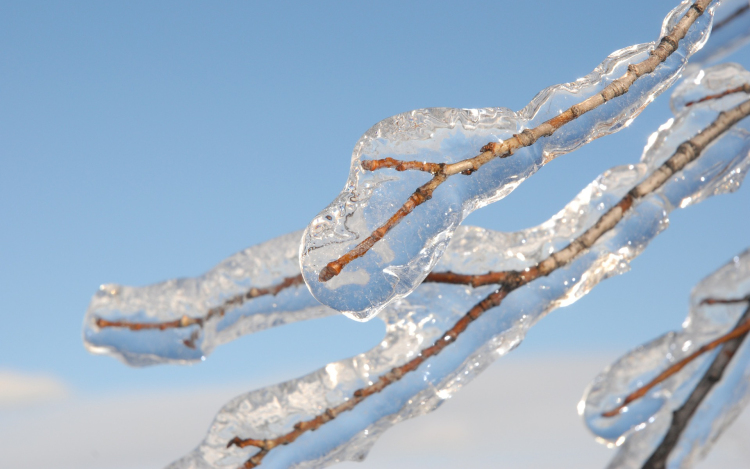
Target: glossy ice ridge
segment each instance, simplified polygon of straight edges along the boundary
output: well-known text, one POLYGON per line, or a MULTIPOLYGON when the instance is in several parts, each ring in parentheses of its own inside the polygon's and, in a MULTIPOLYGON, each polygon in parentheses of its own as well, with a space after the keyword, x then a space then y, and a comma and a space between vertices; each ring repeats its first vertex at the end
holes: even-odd
POLYGON ((693 74, 700 69, 717 62, 733 52, 750 43, 750 0, 722 0, 720 4, 716 6, 710 40, 706 43, 704 47, 693 56, 685 70, 685 74, 693 74))
MULTIPOLYGON (((589 428, 604 440, 621 446, 610 468, 640 468, 664 437, 670 425, 672 412, 684 403, 718 351, 708 353, 692 362, 677 374, 652 390, 647 396, 629 405, 628 411, 610 419, 601 417, 601 413, 619 405, 621 397, 637 389, 639 383, 646 383, 670 365, 692 353, 701 346, 732 330, 748 306, 746 303, 727 305, 709 305, 700 303, 707 298, 717 299, 742 298, 750 293, 750 250, 746 250, 696 285, 691 295, 689 314, 681 330, 668 333, 636 348, 612 364, 595 379, 586 392, 579 408, 589 428)), ((745 342, 736 353, 722 377, 703 401, 685 429, 669 460, 669 468, 689 467, 706 454, 719 435, 734 419, 747 403, 750 395, 750 347, 745 342)))
POLYGON ((217 346, 243 335, 292 322, 336 313, 313 299, 301 281, 272 295, 260 296, 228 308, 223 315, 214 315, 202 325, 195 324, 184 327, 170 327, 162 329, 133 330, 123 327, 99 327, 96 320, 119 321, 147 324, 164 324, 207 317, 208 312, 234 298, 246 296, 253 288, 259 289, 281 284, 285 279, 299 277, 298 250, 301 230, 249 248, 230 257, 205 274, 195 278, 176 279, 143 287, 134 287, 111 284, 102 285, 92 299, 84 319, 83 336, 85 345, 90 352, 110 354, 130 365, 141 366, 159 363, 187 363, 199 361, 204 358, 217 346))
MULTIPOLYGON (((144 365, 167 362, 182 363, 199 361, 219 345, 242 335, 291 322, 330 315, 336 311, 319 304, 302 285, 296 284, 273 295, 259 297, 228 309, 223 316, 215 316, 200 326, 132 331, 126 328, 101 328, 96 325, 97 319, 150 323, 163 323, 203 317, 212 309, 239 295, 247 294, 253 288, 267 288, 299 275, 297 256, 301 232, 295 232, 247 249, 225 260, 212 270, 197 278, 177 279, 143 287, 134 287, 111 284, 102 285, 91 301, 84 320, 83 336, 86 347, 94 353, 108 353, 131 365, 144 365)), ((584 197, 583 202, 571 202, 567 211, 581 211, 578 215, 564 214, 567 223, 548 222, 533 230, 511 234, 475 229, 459 230, 439 269, 478 273, 492 269, 481 264, 500 257, 508 268, 519 269, 560 247, 602 212, 604 204, 590 213, 590 201, 584 197), (481 249, 469 250, 462 247, 468 243, 478 246, 486 235, 477 233, 494 233, 481 249), (457 257, 456 249, 465 254, 457 257)), ((667 143, 686 138, 710 121, 717 110, 737 103, 742 95, 734 95, 717 102, 704 103, 694 109, 701 111, 665 124, 665 131, 652 134, 645 157, 649 168, 663 160, 670 147, 667 143), (653 161, 658 150, 658 161, 653 161)), ((716 66, 707 72, 698 72, 678 86, 672 98, 672 107, 685 113, 685 102, 750 81, 747 73, 739 65, 716 66)), ((606 195, 610 178, 634 181, 648 170, 641 165, 615 169, 601 177, 602 190, 593 185, 583 191, 598 191, 606 195)), ((737 165, 735 173, 729 172, 714 180, 714 191, 734 190, 740 183, 745 166, 737 165)), ((680 199, 678 194, 671 198, 687 204, 697 201, 691 197, 680 199)), ((693 197, 705 197, 710 189, 704 189, 693 197)), ((733 145, 742 145, 742 140, 732 136, 733 145)), ((614 199, 610 189, 610 206, 614 199)), ((742 154, 733 148, 736 155, 742 154)))
MULTIPOLYGON (((513 156, 491 161, 470 176, 458 175, 451 177, 434 192, 432 199, 419 206, 363 256, 347 265, 339 275, 326 282, 319 281, 319 273, 327 264, 349 251, 393 215, 419 186, 431 179, 430 173, 387 169, 372 172, 362 169, 361 161, 390 157, 401 160, 452 163, 475 156, 486 143, 502 141, 525 129, 535 127, 573 105, 600 92, 611 82, 625 73, 629 64, 644 60, 659 41, 629 47, 613 53, 588 75, 573 82, 549 87, 538 94, 525 108, 518 112, 503 108, 463 109, 441 108, 421 109, 397 115, 379 122, 363 135, 354 147, 349 177, 341 194, 311 222, 305 230, 300 253, 300 264, 305 281, 314 297, 324 304, 358 320, 369 320, 389 303, 410 294, 438 262, 459 224, 472 211, 503 198, 547 162, 597 138, 617 131, 634 119, 657 95, 672 85, 693 53, 700 49, 708 38, 714 5, 697 20, 674 53, 652 73, 636 81, 627 94, 585 114, 532 146, 517 150, 513 156)), ((659 38, 665 35, 693 3, 685 0, 665 17, 659 38)))
MULTIPOLYGON (((628 271, 630 262, 668 225, 668 213, 676 208, 689 206, 711 196, 737 190, 750 163, 750 124, 746 122, 719 138, 700 158, 668 181, 661 189, 637 203, 611 232, 568 265, 511 293, 502 304, 479 317, 449 346, 410 373, 314 431, 305 433, 291 444, 274 448, 267 454, 260 467, 273 468, 300 467, 324 467, 342 460, 362 460, 382 431, 401 421, 432 411, 491 363, 517 346, 533 324, 553 309, 572 303, 592 289, 602 279, 628 271)), ((429 283, 420 285, 412 295, 389 304, 379 317, 386 323, 386 335, 381 343, 370 351, 345 360, 335 362, 305 376, 238 396, 220 409, 205 438, 195 450, 172 464, 169 468, 238 468, 259 450, 226 446, 233 437, 270 439, 291 431, 293 426, 351 398, 354 391, 373 382, 394 367, 404 364, 435 340, 495 287, 489 286, 474 289, 464 286, 429 283)), ((474 227, 460 227, 435 270, 474 273, 523 269, 535 264, 582 233, 644 177, 665 161, 683 141, 717 117, 718 112, 735 104, 737 96, 681 109, 679 114, 651 136, 639 164, 613 168, 600 176, 554 217, 540 226, 513 233, 501 233, 474 227)), ((735 66, 723 66, 705 72, 702 79, 691 77, 676 90, 676 99, 700 86, 709 95, 732 81, 738 73, 747 78, 748 74, 735 66)))

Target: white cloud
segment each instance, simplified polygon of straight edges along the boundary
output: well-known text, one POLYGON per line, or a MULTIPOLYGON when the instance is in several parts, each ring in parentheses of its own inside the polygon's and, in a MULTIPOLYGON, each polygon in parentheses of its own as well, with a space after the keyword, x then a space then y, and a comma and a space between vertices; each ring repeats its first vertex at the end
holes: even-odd
MULTIPOLYGON (((404 422, 385 432, 364 463, 344 463, 334 467, 342 469, 439 469, 461 467, 482 468, 604 468, 614 452, 594 442, 577 415, 576 406, 586 385, 614 356, 610 355, 529 357, 518 351, 496 363, 434 413, 404 422)), ((231 398, 252 388, 234 387, 212 390, 179 390, 137 395, 112 395, 94 399, 75 398, 20 409, 0 411, 0 467, 18 469, 152 469, 161 468, 194 448, 204 436, 217 410, 231 398)), ((730 429, 701 467, 746 468, 748 459, 746 445, 750 416, 746 412, 730 429)), ((2 384, 15 382, 3 373, 2 384)), ((22 389, 55 389, 39 385, 22 389)))
POLYGON ((57 378, 49 375, 39 374, 30 374, 7 370, 0 370, 0 409, 5 409, 23 407, 44 402, 54 401, 62 399, 68 396, 69 392, 67 386, 57 378))

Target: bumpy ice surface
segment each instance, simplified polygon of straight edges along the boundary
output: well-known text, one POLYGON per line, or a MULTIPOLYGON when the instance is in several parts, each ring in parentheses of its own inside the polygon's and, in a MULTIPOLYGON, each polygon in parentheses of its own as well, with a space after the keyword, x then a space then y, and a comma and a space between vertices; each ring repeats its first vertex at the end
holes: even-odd
POLYGON ((750 0, 722 0, 720 5, 716 6, 710 41, 692 57, 686 69, 686 74, 692 74, 705 67, 712 64, 740 48, 750 43, 750 0))
MULTIPOLYGON (((705 354, 665 382, 655 388, 645 397, 630 404, 627 411, 614 418, 602 418, 601 413, 613 408, 621 402, 620 398, 637 389, 639 383, 646 383, 670 365, 693 352, 702 345, 730 331, 748 306, 744 303, 729 305, 712 305, 700 304, 706 298, 742 298, 750 293, 750 249, 735 257, 727 264, 698 284, 692 292, 689 315, 680 331, 671 332, 637 348, 618 360, 596 378, 587 391, 579 407, 590 429, 606 441, 619 443, 621 447, 610 468, 639 468, 662 440, 671 422, 671 413, 682 405, 688 397, 718 351, 705 354)), ((722 377, 703 401, 683 433, 668 462, 670 468, 689 467, 707 452, 712 444, 743 408, 750 396, 750 347, 744 342, 722 377)))
POLYGON ((92 299, 84 320, 83 336, 85 345, 91 352, 112 354, 129 365, 140 366, 158 363, 187 363, 199 361, 207 356, 215 347, 248 333, 301 320, 325 316, 336 313, 313 299, 305 286, 300 283, 279 291, 277 295, 263 295, 226 309, 223 315, 214 315, 201 325, 135 331, 121 327, 97 327, 97 319, 148 324, 155 324, 179 321, 183 318, 205 318, 211 309, 220 306, 230 299, 244 296, 254 288, 263 288, 280 284, 284 279, 299 276, 298 251, 301 232, 294 232, 247 249, 230 257, 202 276, 194 278, 176 279, 143 287, 132 287, 113 284, 102 285, 92 299))
MULTIPOLYGON (((701 157, 651 195, 642 199, 610 233, 565 267, 510 294, 501 305, 480 316, 455 342, 402 378, 315 431, 303 434, 295 443, 270 450, 261 467, 323 467, 344 459, 361 460, 380 434, 394 423, 432 411, 493 361, 519 345, 529 327, 554 308, 575 302, 603 279, 626 271, 630 263, 667 224, 669 211, 699 202, 709 196, 738 189, 749 163, 750 135, 747 121, 719 138, 701 157)), ((493 290, 492 286, 477 288, 432 283, 421 285, 411 296, 394 301, 380 315, 386 324, 386 335, 380 345, 361 355, 333 363, 303 377, 241 395, 229 402, 217 415, 204 441, 193 451, 169 467, 176 468, 238 467, 258 450, 254 448, 225 447, 233 437, 272 438, 290 431, 296 422, 307 420, 351 397, 353 391, 375 381, 382 374, 412 358, 454 324, 466 311, 493 290)), ((514 233, 500 233, 473 227, 460 227, 436 269, 470 273, 524 268, 533 265, 581 234, 636 184, 671 155, 678 145, 714 119, 719 111, 737 103, 738 96, 680 109, 680 113, 650 138, 640 163, 611 169, 592 183, 551 220, 537 227, 514 233)), ((738 75, 750 79, 747 73, 735 66, 722 66, 691 78, 676 90, 675 102, 698 89, 707 95, 722 89, 738 75)))
MULTIPOLYGON (((378 123, 364 134, 354 147, 349 177, 341 194, 307 226, 300 252, 300 263, 305 280, 312 293, 320 302, 359 320, 368 320, 387 304, 412 292, 439 260, 458 225, 472 211, 503 198, 546 163, 557 156, 571 151, 594 139, 619 130, 642 111, 654 98, 674 82, 692 54, 701 48, 708 37, 714 5, 694 24, 675 52, 651 74, 636 81, 628 93, 584 115, 528 148, 519 149, 512 157, 493 160, 470 176, 458 175, 451 177, 434 192, 432 199, 418 207, 362 257, 347 265, 340 274, 327 282, 317 280, 321 269, 357 245, 394 214, 415 190, 431 178, 431 174, 415 171, 398 172, 394 170, 364 171, 361 161, 390 157, 403 160, 451 163, 475 156, 485 144, 504 140, 527 128, 533 128, 579 102, 598 93, 612 81, 625 73, 629 64, 643 61, 659 41, 629 47, 613 53, 588 75, 574 82, 550 87, 539 93, 523 110, 516 112, 503 108, 465 109, 437 108, 417 110, 394 116, 378 123)), ((665 36, 693 2, 685 1, 665 17, 660 36, 665 36)))

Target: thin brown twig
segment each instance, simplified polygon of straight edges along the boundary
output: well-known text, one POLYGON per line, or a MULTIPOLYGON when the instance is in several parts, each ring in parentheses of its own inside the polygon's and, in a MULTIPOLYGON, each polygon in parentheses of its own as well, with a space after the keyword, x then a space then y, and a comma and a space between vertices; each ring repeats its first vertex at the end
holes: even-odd
MULTIPOLYGON (((598 220, 596 224, 566 247, 538 264, 544 272, 558 267, 554 262, 565 262, 593 244, 594 241, 618 222, 636 199, 651 193, 676 172, 698 156, 703 149, 725 131, 750 114, 750 99, 729 110, 721 113, 716 120, 693 138, 681 144, 673 156, 630 192, 598 220)), ((447 272, 431 272, 424 282, 433 282, 468 285, 475 287, 492 284, 501 284, 507 280, 509 273, 500 271, 475 275, 447 272)), ((743 299, 722 301, 745 301, 743 299)))
POLYGON ((716 23, 712 28, 712 32, 716 32, 742 15, 750 10, 750 4, 746 4, 739 8, 721 21, 716 23))
POLYGON ((379 169, 388 168, 394 169, 398 171, 417 170, 436 174, 442 170, 445 165, 444 163, 435 163, 412 161, 403 161, 388 157, 388 158, 376 160, 367 160, 360 162, 363 169, 370 171, 375 171, 379 169))
MULTIPOLYGON (((394 227, 418 206, 430 199, 437 188, 451 176, 461 173, 470 174, 478 170, 492 159, 509 157, 518 149, 531 146, 540 138, 550 136, 560 128, 586 113, 597 108, 607 102, 628 92, 632 84, 643 75, 650 74, 678 48, 679 41, 683 39, 695 20, 702 15, 712 0, 697 0, 688 10, 680 20, 650 53, 649 57, 637 64, 630 64, 625 74, 608 85, 599 93, 588 98, 549 120, 532 129, 527 129, 502 142, 491 142, 480 149, 480 155, 451 164, 445 164, 436 172, 429 171, 434 177, 415 191, 396 213, 370 235, 347 253, 326 265, 319 274, 319 282, 325 282, 339 274, 346 265, 365 254, 394 227)), ((425 170, 422 162, 393 160, 387 163, 383 160, 371 160, 362 162, 363 169, 402 167, 402 170, 413 169, 425 170)))
POLYGON ((483 274, 460 274, 449 271, 443 272, 432 272, 425 278, 424 283, 441 283, 452 284, 469 285, 474 288, 491 284, 501 284, 508 280, 510 273, 504 271, 490 272, 483 274))
POLYGON ((689 107, 695 104, 701 103, 710 100, 718 99, 731 94, 742 92, 746 93, 750 93, 750 84, 747 83, 742 85, 735 88, 729 89, 721 93, 716 94, 707 96, 695 101, 691 101, 685 104, 686 107, 689 107))
POLYGON ((731 304, 744 303, 750 301, 750 297, 747 296, 742 298, 728 299, 719 299, 709 298, 705 299, 700 302, 701 305, 727 304, 731 304))
MULTIPOLYGON (((644 396, 652 389, 672 376, 680 371, 686 366, 697 358, 727 342, 741 336, 744 336, 750 329, 750 321, 742 323, 738 323, 731 331, 708 343, 700 347, 694 352, 670 366, 656 377, 646 384, 637 390, 626 396, 622 403, 611 410, 602 413, 602 417, 613 417, 619 415, 622 410, 632 402, 644 396)), ((703 303, 710 305, 719 304, 731 304, 743 302, 746 303, 750 301, 750 297, 746 297, 742 299, 736 300, 706 299, 703 303)))
MULTIPOLYGON (((163 330, 189 327, 193 325, 203 326, 206 322, 215 317, 222 317, 228 310, 241 306, 245 301, 268 295, 276 296, 280 291, 305 283, 301 274, 296 276, 284 278, 281 282, 272 286, 263 288, 250 288, 247 292, 230 297, 220 305, 212 308, 204 315, 200 317, 191 317, 184 315, 179 319, 161 322, 138 322, 123 320, 109 320, 99 317, 94 318, 98 328, 126 328, 133 331, 150 330, 163 330)), ((472 283, 468 281, 458 281, 454 278, 464 279, 468 276, 462 276, 448 272, 429 273, 424 282, 446 283, 472 283)), ((488 281, 481 276, 470 276, 477 278, 477 286, 493 283, 498 283, 498 281, 488 281)), ((492 280, 499 278, 497 273, 491 275, 492 280)))
POLYGON ((520 271, 494 272, 477 276, 457 274, 452 272, 436 273, 432 275, 432 281, 477 286, 498 283, 498 288, 474 306, 437 340, 430 346, 424 349, 412 360, 383 374, 375 383, 355 391, 350 399, 325 411, 312 419, 296 423, 291 431, 275 438, 261 440, 236 436, 227 443, 227 447, 236 446, 242 448, 250 446, 260 449, 242 465, 246 469, 254 468, 260 465, 267 453, 275 447, 290 444, 307 431, 314 431, 343 412, 349 411, 367 397, 383 390, 406 374, 415 370, 426 360, 435 355, 457 339, 469 325, 487 311, 500 305, 503 299, 511 292, 566 265, 582 252, 593 245, 600 237, 616 226, 636 201, 658 189, 672 176, 698 157, 705 147, 742 119, 750 114, 750 99, 728 111, 720 113, 715 121, 691 139, 681 144, 670 158, 642 182, 634 187, 620 202, 603 214, 595 224, 566 247, 533 266, 520 271))
MULTIPOLYGON (((696 411, 706 396, 721 379, 731 360, 742 344, 747 336, 747 331, 726 342, 714 358, 708 369, 681 407, 673 412, 672 418, 669 429, 659 445, 644 464, 642 469, 665 469, 670 455, 678 443, 683 432, 687 427, 696 411)), ((750 323, 750 306, 748 306, 739 320, 737 325, 750 323)))
MULTIPOLYGON (((179 319, 161 322, 135 322, 123 320, 111 321, 97 316, 95 322, 98 328, 126 328, 133 331, 150 330, 163 330, 189 327, 197 324, 201 329, 207 321, 215 317, 222 317, 229 310, 240 306, 249 300, 268 295, 274 296, 285 289, 305 283, 301 274, 296 276, 284 278, 280 283, 264 288, 253 287, 244 293, 232 296, 219 305, 212 308, 204 315, 199 317, 191 317, 184 315, 179 319)), ((184 342, 187 347, 195 348, 195 341, 198 336, 188 338, 184 342)))

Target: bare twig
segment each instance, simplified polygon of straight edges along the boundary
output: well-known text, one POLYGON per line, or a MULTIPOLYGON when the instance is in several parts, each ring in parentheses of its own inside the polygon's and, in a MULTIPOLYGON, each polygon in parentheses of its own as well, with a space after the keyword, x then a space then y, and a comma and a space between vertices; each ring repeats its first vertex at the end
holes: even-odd
MULTIPOLYGON (((247 292, 233 296, 226 300, 221 305, 211 308, 205 315, 198 317, 189 317, 184 315, 179 319, 162 322, 150 322, 110 321, 97 316, 95 322, 98 328, 126 328, 135 331, 160 329, 161 330, 181 328, 197 325, 202 328, 206 322, 215 317, 222 317, 229 310, 240 306, 249 300, 268 295, 274 296, 285 289, 304 284, 304 281, 301 274, 296 276, 284 278, 280 283, 264 288, 250 288, 247 292)), ((191 335, 191 338, 184 340, 185 345, 191 348, 195 348, 194 342, 198 338, 191 335)))
POLYGON ((247 469, 257 467, 269 451, 278 446, 290 444, 306 431, 314 431, 343 412, 351 410, 367 397, 381 391, 408 373, 417 369, 424 361, 438 353, 458 338, 471 323, 487 311, 500 305, 503 299, 511 292, 566 265, 586 249, 590 247, 603 235, 616 226, 636 201, 658 189, 673 175, 699 156, 704 148, 739 121, 750 114, 750 99, 728 111, 720 113, 716 120, 693 138, 681 144, 670 158, 642 182, 635 187, 617 204, 600 217, 594 225, 564 248, 535 265, 520 271, 494 272, 481 275, 465 275, 449 272, 432 274, 433 281, 476 286, 498 283, 498 288, 474 306, 447 331, 430 346, 424 349, 412 360, 383 374, 375 383, 355 391, 351 398, 335 407, 329 408, 319 415, 310 420, 298 422, 290 432, 272 439, 244 439, 236 436, 228 442, 227 446, 256 447, 260 450, 244 463, 243 467, 247 469))
MULTIPOLYGON (((750 321, 746 322, 740 321, 732 331, 700 347, 694 352, 670 366, 651 381, 634 392, 628 395, 619 406, 609 411, 601 413, 603 417, 613 417, 617 415, 627 406, 632 402, 646 395, 652 389, 672 376, 677 373, 690 363, 700 356, 712 350, 725 343, 740 337, 744 337, 750 329, 750 321)), ((704 300, 703 303, 710 305, 719 304, 731 304, 750 301, 750 296, 744 298, 731 300, 711 299, 704 300)))
POLYGON ((678 410, 674 411, 670 427, 662 441, 642 467, 646 469, 664 469, 670 454, 677 444, 683 432, 703 400, 720 379, 731 360, 747 336, 747 326, 750 322, 750 306, 748 306, 738 322, 738 327, 732 332, 739 331, 742 325, 745 329, 744 333, 738 334, 724 344, 721 350, 716 356, 708 369, 685 402, 678 410))
POLYGON ((742 92, 746 93, 750 93, 750 84, 747 83, 740 86, 725 91, 721 93, 716 94, 707 96, 695 101, 691 101, 685 104, 686 107, 692 106, 692 105, 710 100, 718 99, 731 94, 742 92))
POLYGON ((347 264, 362 256, 415 208, 431 198, 434 191, 451 176, 461 173, 471 174, 493 159, 509 157, 518 149, 533 145, 540 138, 550 136, 560 128, 584 114, 597 108, 607 102, 628 92, 632 84, 640 77, 651 73, 677 49, 679 44, 698 17, 702 15, 712 0, 697 0, 668 34, 662 38, 658 46, 652 50, 648 58, 637 64, 630 64, 625 74, 608 85, 599 93, 586 99, 551 119, 532 129, 527 129, 502 142, 491 142, 480 149, 480 154, 474 157, 440 167, 431 166, 427 163, 412 161, 400 161, 391 159, 362 161, 362 169, 396 168, 400 170, 416 169, 434 174, 432 179, 417 189, 394 215, 368 237, 347 253, 326 265, 319 274, 319 281, 325 282, 338 275, 347 264))

